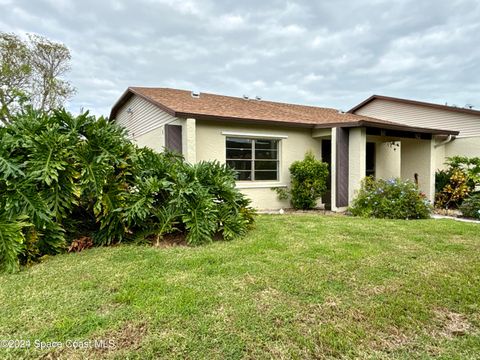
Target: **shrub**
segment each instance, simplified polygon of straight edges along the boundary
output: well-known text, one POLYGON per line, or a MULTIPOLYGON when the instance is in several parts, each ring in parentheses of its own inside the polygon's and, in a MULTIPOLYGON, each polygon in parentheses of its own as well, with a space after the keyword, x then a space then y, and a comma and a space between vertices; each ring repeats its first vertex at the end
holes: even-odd
POLYGON ((480 183, 480 157, 471 157, 455 156, 448 158, 446 163, 450 169, 458 169, 464 171, 468 179, 468 184, 470 188, 474 188, 476 184, 480 183))
POLYGON ((104 118, 97 119, 86 113, 76 117, 64 111, 56 111, 50 115, 27 109, 12 124, 0 129, 0 268, 13 271, 19 263, 28 264, 48 255, 65 251, 72 240, 90 237, 95 245, 105 245, 138 239, 153 239, 159 242, 165 234, 177 231, 185 232, 188 243, 196 245, 211 241, 218 236, 229 240, 244 234, 253 222, 254 211, 249 205, 249 200, 236 189, 233 171, 217 162, 204 162, 190 166, 179 156, 168 153, 160 154, 145 148, 139 149, 128 140, 123 129, 104 118))
POLYGON ((446 164, 448 169, 436 171, 435 184, 436 193, 435 200, 435 206, 442 208, 458 208, 469 194, 473 193, 476 187, 480 182, 480 157, 474 157, 470 158, 466 157, 457 156, 448 158, 446 164))
MULTIPOLYGON (((450 208, 457 208, 469 194, 472 188, 468 184, 468 176, 462 169, 456 168, 446 172, 442 172, 441 178, 443 182, 446 173, 449 175, 448 180, 441 190, 436 193, 435 198, 435 205, 438 207, 447 209, 450 208)), ((437 178, 441 176, 437 176, 437 178)))
POLYGON ((465 200, 460 207, 460 211, 461 211, 463 216, 471 218, 480 219, 480 194, 475 194, 465 200))
POLYGON ((352 205, 348 210, 355 216, 396 219, 422 219, 430 217, 431 210, 431 206, 425 195, 421 193, 413 182, 399 179, 384 180, 382 179, 376 180, 370 177, 368 177, 363 180, 361 188, 352 205))
POLYGON ((314 155, 310 152, 307 152, 303 160, 293 162, 289 169, 291 176, 291 189, 281 188, 273 188, 277 193, 279 199, 284 200, 290 199, 292 206, 296 209, 311 209, 315 207, 318 200, 326 190, 326 186, 328 175, 328 165, 316 159, 314 155))

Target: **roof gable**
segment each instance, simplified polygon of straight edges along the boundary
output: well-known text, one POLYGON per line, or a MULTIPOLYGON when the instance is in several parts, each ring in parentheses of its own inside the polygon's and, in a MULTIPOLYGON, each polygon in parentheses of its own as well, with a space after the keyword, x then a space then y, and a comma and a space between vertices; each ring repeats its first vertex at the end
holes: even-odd
POLYGON ((347 112, 354 114, 358 110, 371 102, 375 100, 382 100, 405 104, 422 106, 432 108, 448 111, 463 113, 480 116, 480 111, 478 110, 457 107, 453 106, 437 104, 419 101, 386 96, 378 95, 373 95, 368 98, 352 108, 347 112))
POLYGON ((183 118, 192 117, 198 119, 210 119, 264 123, 273 123, 297 126, 316 127, 345 127, 366 126, 390 128, 404 128, 408 131, 448 134, 455 132, 422 128, 415 128, 389 121, 356 114, 339 112, 337 109, 259 100, 247 100, 243 98, 205 93, 193 97, 191 91, 165 88, 129 87, 113 107, 110 116, 111 120, 115 118, 118 111, 129 98, 135 95, 139 96, 162 109, 173 116, 183 118))

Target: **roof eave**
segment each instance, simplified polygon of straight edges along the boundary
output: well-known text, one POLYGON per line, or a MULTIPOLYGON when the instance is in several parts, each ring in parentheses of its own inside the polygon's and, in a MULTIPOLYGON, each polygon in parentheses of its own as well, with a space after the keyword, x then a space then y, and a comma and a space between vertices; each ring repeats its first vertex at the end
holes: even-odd
POLYGON ((442 129, 433 129, 429 128, 415 127, 399 124, 391 124, 377 123, 372 121, 366 120, 359 120, 361 121, 351 122, 334 123, 326 124, 320 124, 314 127, 317 128, 321 128, 344 127, 368 127, 384 129, 388 130, 409 131, 407 132, 422 133, 436 135, 450 135, 457 136, 459 133, 459 131, 446 130, 442 129))
POLYGON ((381 95, 373 95, 368 98, 355 106, 346 112, 354 114, 358 110, 374 100, 382 100, 405 104, 428 107, 441 110, 455 112, 460 113, 464 113, 476 116, 480 116, 480 111, 472 109, 457 107, 426 102, 414 100, 399 98, 381 95))
POLYGON ((158 107, 174 117, 178 117, 177 113, 172 109, 153 99, 137 91, 132 87, 128 87, 125 91, 117 101, 111 110, 109 119, 114 121, 118 112, 123 105, 134 95, 138 96, 141 98, 158 107))
POLYGON ((238 117, 232 117, 213 115, 204 114, 188 112, 176 112, 176 116, 182 118, 194 118, 197 120, 227 121, 232 121, 256 124, 269 125, 282 125, 294 127, 302 127, 311 128, 315 127, 316 123, 296 122, 290 121, 286 121, 267 119, 261 119, 238 117))

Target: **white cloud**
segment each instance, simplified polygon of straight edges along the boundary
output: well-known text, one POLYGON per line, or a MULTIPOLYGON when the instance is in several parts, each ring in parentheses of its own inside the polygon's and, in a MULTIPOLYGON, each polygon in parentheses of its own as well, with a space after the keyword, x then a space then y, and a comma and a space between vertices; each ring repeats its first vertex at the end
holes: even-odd
POLYGON ((165 86, 237 95, 259 95, 266 99, 315 104, 346 109, 373 93, 428 100, 441 99, 450 103, 463 104, 469 102, 480 107, 480 74, 477 70, 480 62, 480 51, 475 45, 480 27, 480 2, 473 0, 457 0, 452 2, 416 1, 365 1, 361 4, 351 1, 319 2, 266 0, 262 2, 250 0, 241 1, 143 0, 134 3, 124 0, 41 1, 19 0, 0 0, 0 5, 8 10, 0 13, 0 28, 5 31, 37 33, 65 43, 72 51, 72 70, 68 77, 78 91, 70 106, 76 112, 81 106, 91 108, 96 113, 106 113, 128 85, 165 86))

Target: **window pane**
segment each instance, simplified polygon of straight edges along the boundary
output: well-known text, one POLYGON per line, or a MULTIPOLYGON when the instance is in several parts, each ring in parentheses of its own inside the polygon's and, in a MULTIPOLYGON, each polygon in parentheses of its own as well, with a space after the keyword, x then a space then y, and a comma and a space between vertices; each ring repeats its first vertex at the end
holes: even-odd
POLYGON ((251 170, 252 161, 238 160, 227 160, 227 165, 235 170, 251 170))
POLYGON ((252 180, 251 177, 252 172, 250 171, 237 171, 236 174, 236 180, 242 180, 240 181, 247 180, 252 180))
POLYGON ((227 138, 226 141, 226 148, 230 148, 251 149, 252 147, 252 140, 243 138, 227 138))
POLYGON ((255 180, 277 180, 277 171, 255 171, 255 180))
POLYGON ((255 142, 255 148, 257 149, 276 150, 277 150, 277 148, 278 140, 257 139, 256 139, 255 142))
POLYGON ((275 159, 276 161, 278 152, 275 150, 264 150, 260 149, 260 150, 256 148, 255 151, 255 158, 258 159, 275 159))
POLYGON ((255 170, 272 170, 276 171, 277 169, 277 161, 255 161, 255 170))
POLYGON ((229 159, 252 159, 252 153, 251 149, 231 149, 227 148, 226 153, 226 158, 229 159))

